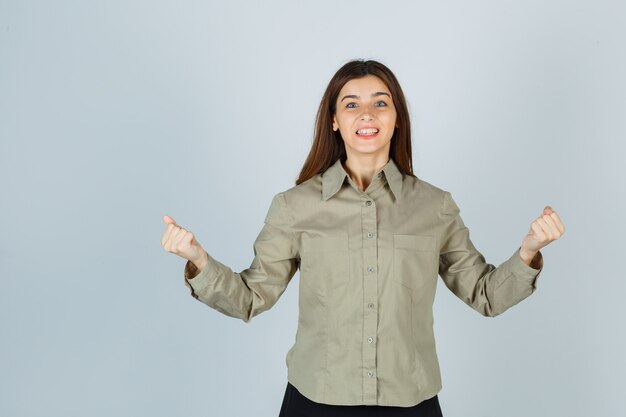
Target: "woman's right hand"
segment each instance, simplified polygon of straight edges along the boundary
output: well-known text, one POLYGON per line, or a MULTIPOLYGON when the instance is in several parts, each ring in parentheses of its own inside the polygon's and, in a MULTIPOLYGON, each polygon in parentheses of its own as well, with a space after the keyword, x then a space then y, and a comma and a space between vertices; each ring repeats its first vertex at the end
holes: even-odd
POLYGON ((205 266, 208 261, 206 252, 195 238, 193 233, 177 225, 174 219, 167 215, 163 215, 163 220, 167 226, 161 238, 161 243, 164 249, 192 262, 200 272, 205 266))

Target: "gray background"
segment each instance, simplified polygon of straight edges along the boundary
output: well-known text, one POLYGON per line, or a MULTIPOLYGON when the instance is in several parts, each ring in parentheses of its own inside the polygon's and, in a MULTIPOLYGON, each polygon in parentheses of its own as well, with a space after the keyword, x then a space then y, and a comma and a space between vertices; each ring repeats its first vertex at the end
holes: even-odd
POLYGON ((395 71, 409 101, 414 133, 414 162, 417 176, 453 193, 477 248, 496 266, 510 256, 546 204, 559 212, 568 231, 561 239, 544 248, 545 266, 535 294, 497 318, 485 318, 467 307, 440 283, 435 303, 435 327, 444 387, 439 396, 445 416, 613 416, 623 413, 626 339, 623 332, 625 280, 618 261, 624 257, 624 153, 626 93, 626 7, 616 1, 471 1, 439 2, 321 1, 310 2, 92 1, 0 1, 0 415, 5 416, 277 416, 287 381, 285 356, 296 335, 298 273, 276 305, 247 324, 220 314, 192 298, 183 282, 184 260, 163 250, 160 241, 166 212, 195 234, 208 252, 237 271, 248 267, 253 257, 252 245, 274 194, 292 186, 310 146, 316 109, 331 75, 350 58, 375 58, 395 71))

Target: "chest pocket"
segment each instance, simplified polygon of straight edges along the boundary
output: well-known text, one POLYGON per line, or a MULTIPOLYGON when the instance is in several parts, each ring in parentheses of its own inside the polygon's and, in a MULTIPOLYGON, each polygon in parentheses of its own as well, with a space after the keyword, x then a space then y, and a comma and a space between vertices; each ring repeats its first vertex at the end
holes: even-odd
POLYGON ((414 235, 394 234, 393 239, 394 250, 393 251, 393 280, 397 283, 411 289, 419 289, 429 281, 436 280, 435 269, 435 240, 434 236, 428 235, 414 235))
POLYGON ((301 251, 301 273, 300 271, 301 284, 319 293, 324 294, 349 282, 349 242, 347 234, 340 235, 308 237, 310 236, 303 236, 301 251))

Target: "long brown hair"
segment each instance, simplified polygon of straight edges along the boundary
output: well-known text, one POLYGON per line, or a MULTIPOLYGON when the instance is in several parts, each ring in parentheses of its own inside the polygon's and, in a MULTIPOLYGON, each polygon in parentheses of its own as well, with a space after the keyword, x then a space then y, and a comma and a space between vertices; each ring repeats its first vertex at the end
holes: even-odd
POLYGON ((317 112, 314 135, 312 146, 298 177, 294 184, 298 185, 324 171, 340 158, 345 161, 347 157, 344 144, 340 132, 332 130, 332 123, 336 108, 336 101, 341 89, 350 80, 368 75, 375 75, 384 82, 391 93, 397 115, 397 124, 390 143, 390 156, 395 162, 402 173, 415 177, 412 167, 411 133, 408 109, 404 95, 399 83, 390 69, 381 63, 373 60, 362 60, 358 59, 347 62, 339 69, 331 79, 324 94, 317 112))

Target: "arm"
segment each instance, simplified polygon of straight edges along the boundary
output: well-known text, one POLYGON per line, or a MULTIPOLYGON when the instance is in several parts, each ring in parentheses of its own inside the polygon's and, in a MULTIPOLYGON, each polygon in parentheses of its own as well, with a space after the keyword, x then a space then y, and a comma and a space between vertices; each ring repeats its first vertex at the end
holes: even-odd
POLYGON ((511 256, 497 267, 486 262, 485 258, 475 247, 470 239, 469 229, 465 225, 460 215, 460 210, 449 192, 445 192, 440 212, 440 217, 443 223, 443 231, 439 259, 439 272, 446 286, 459 298, 472 308, 483 315, 492 317, 497 316, 533 293, 536 288, 536 282, 543 267, 543 256, 539 250, 532 259, 528 259, 528 254, 520 252, 521 246, 515 250, 511 256))
POLYGON ((235 272, 206 253, 204 265, 195 265, 189 260, 184 269, 185 283, 190 289, 193 297, 225 315, 241 319, 247 323, 255 316, 271 308, 282 294, 300 265, 291 226, 293 219, 289 212, 283 193, 278 193, 273 199, 260 232, 253 245, 254 257, 249 268, 239 272, 235 272))

